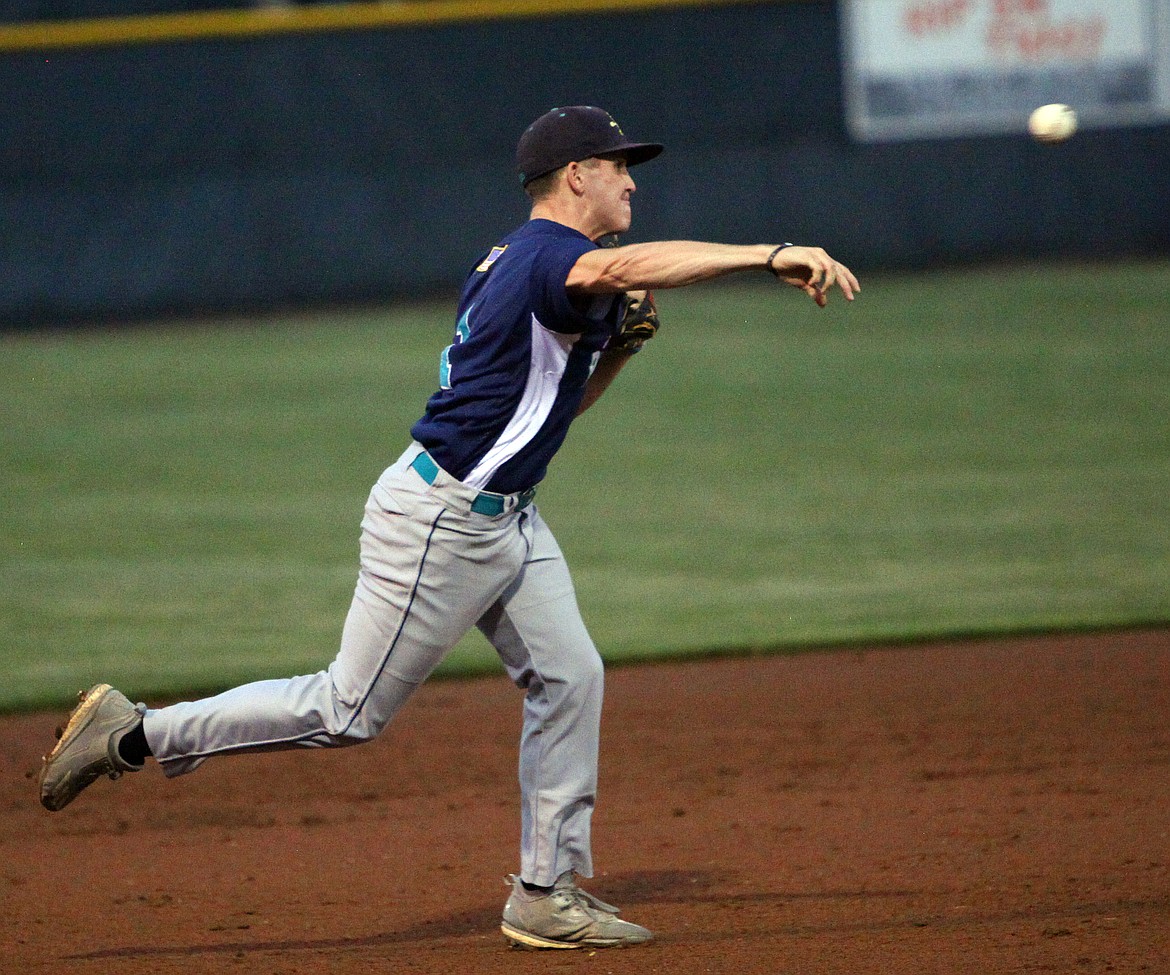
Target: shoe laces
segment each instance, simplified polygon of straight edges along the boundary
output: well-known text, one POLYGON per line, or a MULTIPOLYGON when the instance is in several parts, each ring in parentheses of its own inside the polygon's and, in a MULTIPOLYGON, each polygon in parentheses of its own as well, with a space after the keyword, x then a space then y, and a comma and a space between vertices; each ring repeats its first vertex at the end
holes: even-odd
MULTIPOLYGON (((600 913, 616 917, 620 912, 618 908, 603 901, 576 885, 574 872, 569 871, 559 877, 548 895, 557 899, 558 903, 566 907, 576 904, 590 913, 600 913)), ((508 874, 505 878, 505 883, 511 887, 521 883, 520 876, 508 874)))
POLYGON ((617 915, 620 911, 615 907, 605 902, 579 887, 575 881, 575 876, 571 871, 560 877, 554 887, 554 893, 562 892, 570 894, 575 902, 586 908, 609 915, 617 915))
POLYGON ((588 892, 580 888, 574 887, 573 892, 578 900, 584 902, 586 906, 593 909, 609 915, 615 915, 619 912, 616 908, 599 899, 588 892))

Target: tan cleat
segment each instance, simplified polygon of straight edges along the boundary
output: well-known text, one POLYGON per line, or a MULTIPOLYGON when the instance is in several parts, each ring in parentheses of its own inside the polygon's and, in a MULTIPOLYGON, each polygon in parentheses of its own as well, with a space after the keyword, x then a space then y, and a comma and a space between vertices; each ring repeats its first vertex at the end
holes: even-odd
POLYGON ((139 771, 143 766, 130 764, 118 754, 118 745, 125 734, 136 727, 142 720, 143 705, 135 706, 122 694, 107 684, 98 684, 79 695, 79 703, 72 713, 53 750, 46 756, 38 779, 41 803, 51 811, 58 811, 66 806, 84 789, 103 775, 115 780, 128 771, 139 771))
POLYGON ((577 887, 572 871, 560 875, 550 893, 526 891, 518 877, 507 877, 513 891, 505 905, 501 930, 514 947, 529 949, 563 949, 634 946, 650 941, 654 935, 645 928, 617 917, 618 909, 601 901, 577 887))

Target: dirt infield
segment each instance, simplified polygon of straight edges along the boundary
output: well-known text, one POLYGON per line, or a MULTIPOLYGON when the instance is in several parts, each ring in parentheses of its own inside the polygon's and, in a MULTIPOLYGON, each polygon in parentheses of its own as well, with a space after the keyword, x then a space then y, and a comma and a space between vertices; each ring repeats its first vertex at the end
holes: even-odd
POLYGON ((61 814, 48 814, 36 803, 34 775, 60 714, 3 718, 0 970, 6 973, 485 973, 901 973, 1167 972, 1170 961, 1170 630, 1087 636, 1011 639, 615 669, 609 674, 595 843, 598 876, 586 886, 659 935, 653 944, 625 951, 523 952, 508 949, 497 928, 506 874, 516 868, 518 809, 515 767, 521 696, 504 678, 427 685, 383 738, 361 749, 227 758, 170 783, 154 768, 114 783, 102 781, 61 814))

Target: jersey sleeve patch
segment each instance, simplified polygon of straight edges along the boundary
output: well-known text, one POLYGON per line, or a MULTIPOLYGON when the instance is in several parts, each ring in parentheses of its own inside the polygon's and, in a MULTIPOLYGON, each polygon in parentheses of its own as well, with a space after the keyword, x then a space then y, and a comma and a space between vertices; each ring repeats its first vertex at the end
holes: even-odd
POLYGON ((492 266, 503 254, 507 249, 509 245, 494 246, 489 253, 476 269, 476 272, 487 272, 492 266))

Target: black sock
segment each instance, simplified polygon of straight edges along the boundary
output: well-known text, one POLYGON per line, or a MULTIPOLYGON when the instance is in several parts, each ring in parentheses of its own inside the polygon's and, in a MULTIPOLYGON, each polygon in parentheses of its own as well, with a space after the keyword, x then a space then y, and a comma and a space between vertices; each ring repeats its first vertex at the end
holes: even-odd
POLYGON ((135 766, 140 766, 144 764, 146 757, 151 755, 150 749, 145 736, 142 722, 139 722, 134 728, 126 733, 121 739, 118 746, 118 752, 120 757, 129 764, 135 766))
POLYGON ((522 880, 521 883, 522 887, 528 892, 533 893, 548 893, 554 888, 531 884, 522 880))

